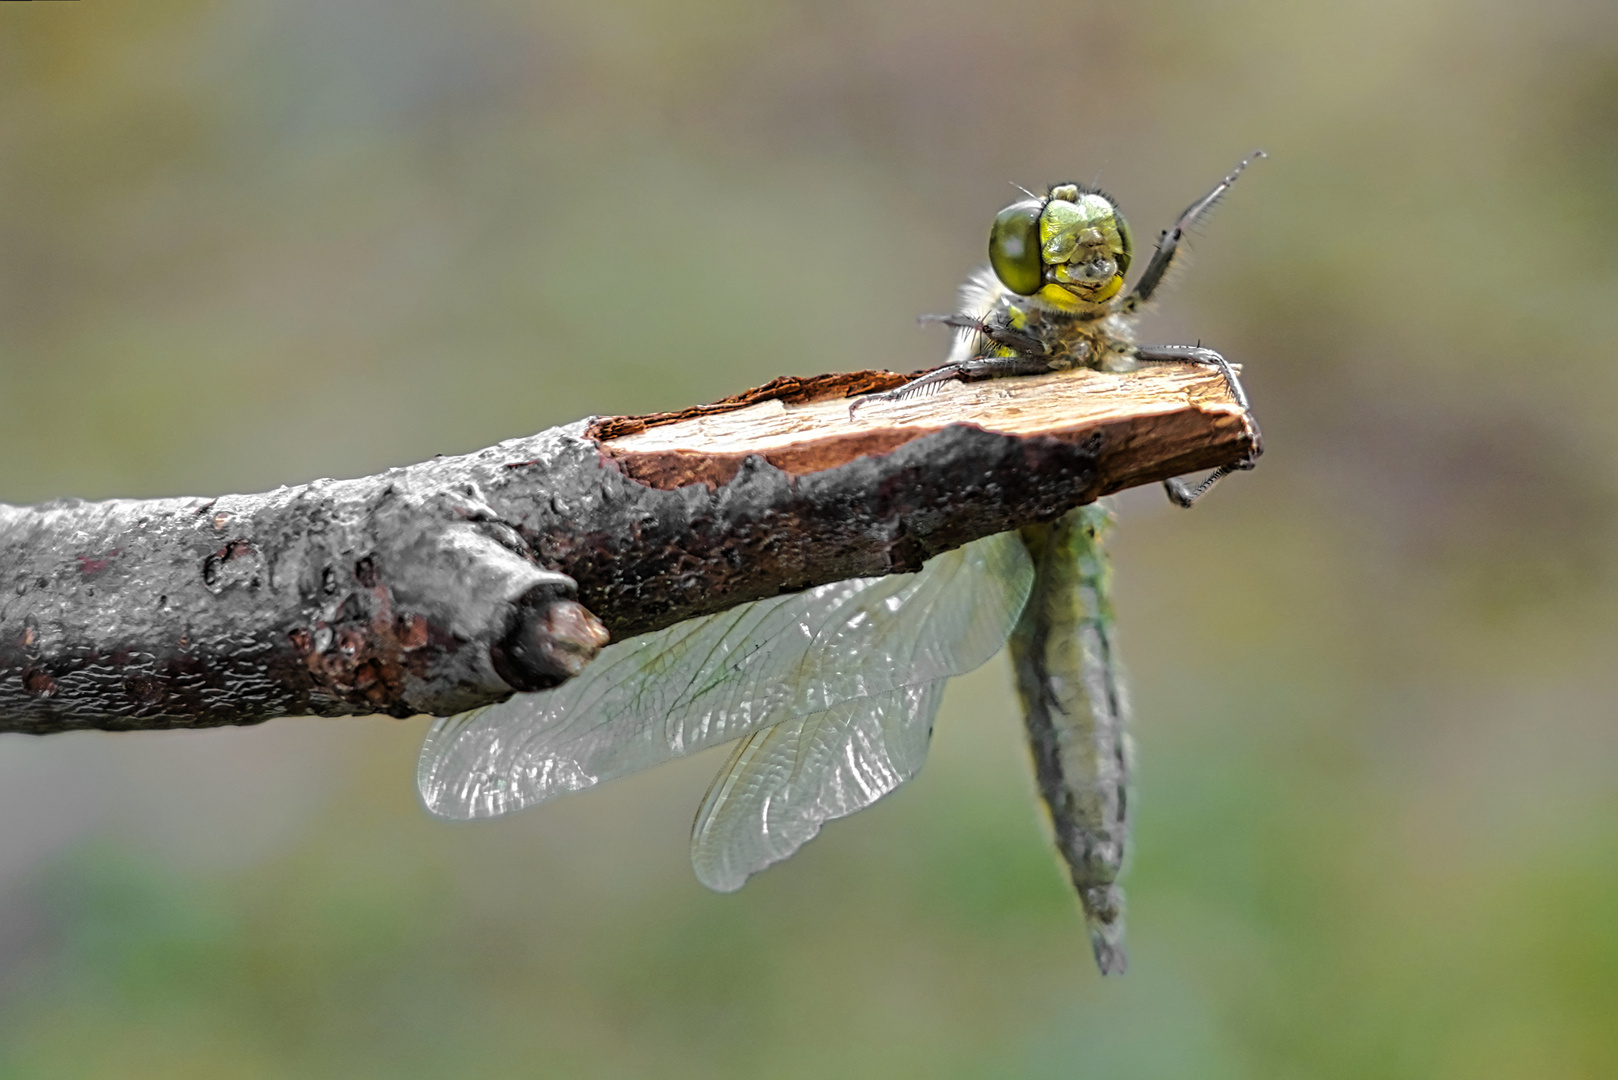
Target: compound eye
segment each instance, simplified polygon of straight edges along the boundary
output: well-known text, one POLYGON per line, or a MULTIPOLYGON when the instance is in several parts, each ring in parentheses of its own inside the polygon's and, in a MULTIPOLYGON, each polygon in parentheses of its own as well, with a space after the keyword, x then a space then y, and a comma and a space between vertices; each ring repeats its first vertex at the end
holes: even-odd
POLYGON ((995 273, 1006 287, 1018 295, 1028 296, 1038 291, 1043 286, 1043 270, 1039 224, 1044 205, 1044 200, 1031 199, 1009 205, 998 214, 992 226, 989 247, 990 260, 995 273))
POLYGON ((1117 270, 1120 275, 1127 273, 1131 260, 1133 245, 1132 234, 1129 226, 1124 216, 1115 209, 1113 215, 1121 246, 1121 250, 1116 254, 1117 270))

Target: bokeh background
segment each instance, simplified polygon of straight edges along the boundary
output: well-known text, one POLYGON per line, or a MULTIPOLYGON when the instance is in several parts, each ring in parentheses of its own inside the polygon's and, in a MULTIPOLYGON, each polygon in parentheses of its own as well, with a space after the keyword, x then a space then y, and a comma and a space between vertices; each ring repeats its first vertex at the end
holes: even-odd
POLYGON ((1098 181, 1119 198, 1145 241, 1251 148, 1267 149, 1195 242, 1193 265, 1145 327, 1149 340, 1208 342, 1244 364, 1270 453, 1189 515, 1147 491, 1124 496, 1117 542, 1122 639, 1134 678, 1141 766, 1128 977, 1102 983, 1040 824, 1003 662, 952 685, 924 775, 729 897, 704 892, 686 866, 687 823, 720 757, 706 754, 504 821, 457 828, 427 819, 413 795, 412 766, 427 721, 289 719, 242 731, 0 738, 0 1077, 1289 1077, 1587 1078, 1618 1076, 1618 628, 1618 8, 1607 2, 1089 3, 393 0, 88 0, 0 10, 0 499, 208 494, 365 473, 599 414, 675 409, 786 374, 936 362, 946 341, 914 317, 948 308, 1012 182, 1098 181))

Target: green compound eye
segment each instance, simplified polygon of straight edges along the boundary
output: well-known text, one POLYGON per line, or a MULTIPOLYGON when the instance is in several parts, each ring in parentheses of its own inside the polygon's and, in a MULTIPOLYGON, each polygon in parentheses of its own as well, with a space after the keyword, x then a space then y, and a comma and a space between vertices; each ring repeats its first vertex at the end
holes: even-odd
POLYGON ((1126 220, 1121 213, 1114 209, 1114 219, 1122 250, 1115 256, 1119 275, 1126 274, 1130 265, 1133 246, 1132 233, 1126 220))
POLYGON ((1029 199, 1007 206, 996 217, 991 230, 989 255, 992 267, 1003 284, 1014 293, 1025 296, 1032 295, 1043 286, 1043 272, 1039 223, 1045 200, 1029 199))

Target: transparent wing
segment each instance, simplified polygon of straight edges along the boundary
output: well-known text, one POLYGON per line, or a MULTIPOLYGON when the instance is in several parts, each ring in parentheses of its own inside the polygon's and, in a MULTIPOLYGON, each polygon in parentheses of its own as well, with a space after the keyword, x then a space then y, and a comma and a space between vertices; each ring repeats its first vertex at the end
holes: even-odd
POLYGON ((707 887, 724 892, 738 890, 751 874, 788 857, 816 835, 825 821, 850 814, 875 802, 914 776, 923 764, 945 679, 846 702, 825 711, 796 717, 743 738, 705 796, 693 829, 691 858, 696 875, 707 887))
POLYGON ((418 769, 418 786, 428 810, 447 818, 491 817, 742 736, 784 720, 972 670, 1000 650, 1031 589, 1032 565, 1017 535, 1002 533, 937 556, 918 573, 849 580, 747 605, 608 646, 580 676, 551 691, 516 696, 504 703, 439 721, 428 734, 418 769))

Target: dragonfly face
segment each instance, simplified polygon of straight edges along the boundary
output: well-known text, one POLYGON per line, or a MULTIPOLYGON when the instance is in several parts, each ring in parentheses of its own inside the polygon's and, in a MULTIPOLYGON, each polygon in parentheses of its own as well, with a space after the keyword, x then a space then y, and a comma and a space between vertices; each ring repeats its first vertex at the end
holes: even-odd
POLYGON ((989 249, 991 266, 1002 285, 1020 296, 1042 295, 1049 302, 1069 306, 1076 300, 1085 304, 1099 304, 1120 293, 1131 260, 1132 240, 1127 223, 1108 195, 1069 184, 1054 186, 1045 198, 1032 198, 1014 203, 1000 212, 991 229, 989 249))
MULTIPOLYGON (((498 816, 723 742, 736 746, 701 804, 692 833, 692 863, 699 879, 717 891, 737 890, 751 874, 790 856, 828 821, 868 806, 912 777, 922 765, 945 681, 985 662, 1009 642, 1038 783, 1104 974, 1124 970, 1122 896, 1116 884, 1128 844, 1126 701, 1112 643, 1110 580, 1104 545, 1110 510, 1081 506, 1055 522, 984 538, 933 558, 918 573, 849 580, 742 606, 609 646, 570 683, 434 723, 421 754, 417 787, 432 814, 460 819, 498 816)), ((1234 172, 1168 231, 1133 293, 1121 294, 1133 251, 1129 227, 1109 197, 1077 185, 1060 185, 1003 209, 990 228, 990 266, 967 280, 961 313, 944 320, 959 331, 949 362, 897 390, 855 401, 909 396, 945 381, 1084 366, 1125 372, 1139 363, 1178 361, 1219 365, 1245 407, 1235 375, 1218 354, 1192 346, 1138 347, 1129 331, 1129 316, 1153 294, 1184 230, 1235 180, 1234 172)))

